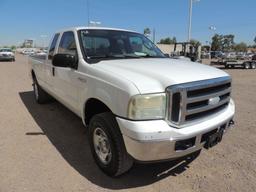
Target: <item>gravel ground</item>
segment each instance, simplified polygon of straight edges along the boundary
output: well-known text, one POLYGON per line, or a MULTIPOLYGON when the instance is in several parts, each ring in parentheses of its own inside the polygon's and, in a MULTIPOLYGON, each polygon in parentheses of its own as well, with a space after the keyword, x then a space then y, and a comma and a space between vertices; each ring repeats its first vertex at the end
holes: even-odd
POLYGON ((0 192, 48 192, 109 191, 113 190, 128 191, 143 191, 147 192, 154 191, 180 191, 184 192, 193 191, 201 191, 222 192, 226 191, 239 192, 256 192, 256 119, 255 115, 256 109, 256 70, 231 69, 226 71, 233 76, 233 97, 236 103, 236 124, 233 130, 226 135, 221 143, 209 150, 203 150, 198 157, 171 162, 145 165, 135 165, 127 174, 115 179, 109 177, 103 174, 94 163, 89 148, 85 130, 80 119, 67 109, 57 102, 44 105, 39 105, 35 103, 32 91, 31 81, 29 78, 26 57, 17 55, 17 62, 0 62, 0 183, 0 192))

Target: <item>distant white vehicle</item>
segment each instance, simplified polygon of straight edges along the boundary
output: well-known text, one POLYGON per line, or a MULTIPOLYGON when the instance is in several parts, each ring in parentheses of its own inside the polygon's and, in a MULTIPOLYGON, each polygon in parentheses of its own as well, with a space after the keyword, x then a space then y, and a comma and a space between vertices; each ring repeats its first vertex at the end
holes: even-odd
POLYGON ((44 52, 39 52, 35 54, 38 56, 46 56, 48 54, 44 52))
POLYGON ((230 59, 236 59, 237 56, 235 52, 228 52, 227 54, 226 52, 225 58, 230 59))
POLYGON ((23 50, 22 53, 24 55, 32 55, 36 53, 32 50, 25 49, 27 50, 23 50))
POLYGON ((1 48, 0 51, 0 61, 5 61, 3 60, 11 61, 15 61, 15 56, 11 49, 9 48, 1 48))

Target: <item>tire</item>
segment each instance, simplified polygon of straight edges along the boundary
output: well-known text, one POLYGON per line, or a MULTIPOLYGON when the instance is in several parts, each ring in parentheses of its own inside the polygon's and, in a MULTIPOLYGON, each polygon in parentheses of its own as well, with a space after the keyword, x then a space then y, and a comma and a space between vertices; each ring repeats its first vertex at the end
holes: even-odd
POLYGON ((114 116, 111 112, 107 112, 99 114, 94 115, 89 124, 89 134, 88 134, 91 152, 97 164, 102 171, 106 174, 113 177, 119 176, 127 171, 131 168, 133 164, 133 160, 131 156, 127 153, 123 139, 122 135, 119 128, 114 116))
POLYGON ((251 69, 256 69, 256 63, 252 62, 254 63, 251 63, 251 69))
POLYGON ((44 104, 49 102, 53 99, 52 98, 48 93, 44 91, 38 83, 36 78, 34 76, 33 81, 33 90, 36 102, 40 104, 44 104))
POLYGON ((226 69, 230 69, 232 66, 230 64, 226 64, 225 67, 226 69))
POLYGON ((244 62, 244 69, 249 69, 250 68, 250 64, 246 62, 245 64, 244 62))

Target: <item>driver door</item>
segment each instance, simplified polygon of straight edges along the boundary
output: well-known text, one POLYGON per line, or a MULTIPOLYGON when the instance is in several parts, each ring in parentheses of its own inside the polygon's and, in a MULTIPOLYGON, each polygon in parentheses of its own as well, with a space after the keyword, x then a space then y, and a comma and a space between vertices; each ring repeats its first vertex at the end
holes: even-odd
MULTIPOLYGON (((70 109, 75 113, 79 113, 78 100, 78 90, 77 77, 78 79, 77 67, 58 67, 54 66, 53 78, 55 93, 59 100, 70 109)), ((69 31, 63 33, 61 38, 57 52, 58 53, 75 55, 73 56, 77 57, 77 47, 75 39, 75 36, 73 31, 69 31)))

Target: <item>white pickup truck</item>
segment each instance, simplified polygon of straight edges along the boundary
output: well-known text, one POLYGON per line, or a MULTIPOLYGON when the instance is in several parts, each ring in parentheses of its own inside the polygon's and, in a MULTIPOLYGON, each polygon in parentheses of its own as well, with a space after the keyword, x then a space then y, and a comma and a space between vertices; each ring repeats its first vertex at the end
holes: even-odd
POLYGON ((29 62, 31 75, 33 83, 35 98, 38 103, 45 103, 53 97, 79 116, 88 130, 88 137, 92 154, 99 167, 107 174, 111 176, 117 176, 130 169, 134 161, 145 162, 174 159, 199 151, 204 147, 209 148, 220 142, 224 133, 228 131, 232 124, 235 108, 231 95, 231 77, 223 71, 206 65, 186 61, 167 58, 152 42, 143 35, 132 31, 106 28, 77 27, 60 31, 55 34, 51 42, 46 59, 30 57, 29 62))

